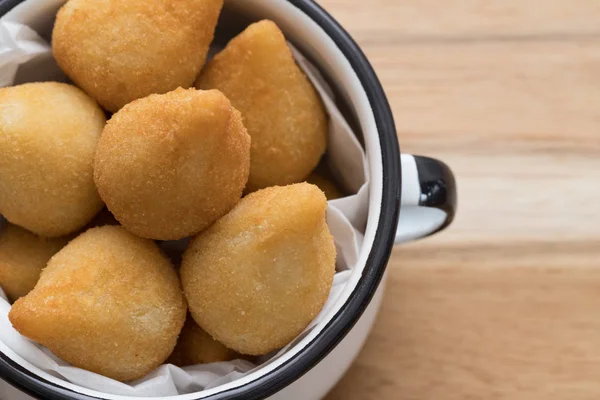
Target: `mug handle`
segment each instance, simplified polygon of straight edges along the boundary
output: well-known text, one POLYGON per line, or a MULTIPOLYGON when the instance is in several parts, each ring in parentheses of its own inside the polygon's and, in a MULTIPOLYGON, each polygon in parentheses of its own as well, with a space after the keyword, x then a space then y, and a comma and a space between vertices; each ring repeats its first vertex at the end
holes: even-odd
POLYGON ((445 229, 453 220, 456 212, 457 202, 457 194, 455 177, 449 167, 441 161, 426 157, 407 154, 401 154, 402 172, 402 182, 401 203, 398 227, 395 240, 396 244, 405 242, 428 236, 445 229))

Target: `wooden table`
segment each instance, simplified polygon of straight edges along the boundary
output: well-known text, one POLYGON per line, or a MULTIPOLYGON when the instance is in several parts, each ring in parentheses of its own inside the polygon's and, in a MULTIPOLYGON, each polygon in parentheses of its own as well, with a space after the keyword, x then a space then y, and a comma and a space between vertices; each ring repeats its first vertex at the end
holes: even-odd
POLYGON ((439 157, 453 167, 459 183, 459 214, 452 228, 437 237, 396 248, 388 267, 390 278, 384 304, 371 336, 356 363, 327 400, 381 399, 450 400, 482 399, 565 400, 600 400, 600 0, 371 0, 324 0, 320 2, 348 29, 369 56, 388 93, 396 118, 402 151, 439 157))

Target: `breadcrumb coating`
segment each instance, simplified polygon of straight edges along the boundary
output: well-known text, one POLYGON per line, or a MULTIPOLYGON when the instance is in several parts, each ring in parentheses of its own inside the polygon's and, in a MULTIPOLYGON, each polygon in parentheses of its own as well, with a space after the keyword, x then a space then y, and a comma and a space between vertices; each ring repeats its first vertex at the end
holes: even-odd
POLYGON ((0 213, 9 221, 41 236, 54 237, 66 235, 83 228, 103 206, 94 184, 92 167, 95 149, 106 120, 104 113, 97 103, 74 85, 52 82, 26 84, 0 89, 0 213))
POLYGON ((121 227, 106 226, 90 229, 72 241, 50 260, 33 291, 15 302, 9 314, 9 318, 15 329, 25 336, 45 346, 62 359, 78 367, 121 381, 126 381, 140 378, 164 362, 172 351, 185 320, 187 309, 178 278, 173 266, 152 241, 136 237, 121 227))
POLYGON ((232 211, 194 239, 184 254, 180 275, 190 311, 196 323, 218 341, 239 353, 251 355, 262 355, 286 345, 298 335, 321 310, 329 294, 335 271, 336 248, 326 222, 327 201, 324 194, 314 185, 302 183, 283 187, 273 187, 257 191, 243 198, 232 211))
POLYGON ((250 159, 250 138, 243 125, 239 114, 224 95, 216 90, 179 89, 163 95, 153 95, 130 103, 111 118, 103 132, 97 148, 94 166, 94 177, 99 193, 114 216, 124 227, 138 236, 160 240, 175 240, 198 233, 230 210, 239 200, 248 178, 250 159))
POLYGON ((80 87, 93 97, 107 110, 115 112, 131 101, 156 93, 165 93, 180 87, 190 87, 203 66, 223 4, 223 0, 95 0, 69 0, 58 12, 52 35, 52 46, 55 59, 63 71, 80 87))
POLYGON ((43 269, 52 256, 68 243, 68 238, 46 238, 38 236, 15 225, 8 224, 0 230, 0 285, 11 302, 29 293, 35 286, 43 269))
POLYGON ((320 98, 308 79, 296 64, 283 34, 273 22, 266 20, 251 25, 239 35, 230 41, 226 48, 207 64, 196 82, 196 87, 200 89, 218 89, 225 94, 242 114, 244 123, 252 139, 250 175, 246 191, 250 192, 270 186, 291 184, 303 181, 316 166, 326 149, 327 139, 327 116, 320 98))

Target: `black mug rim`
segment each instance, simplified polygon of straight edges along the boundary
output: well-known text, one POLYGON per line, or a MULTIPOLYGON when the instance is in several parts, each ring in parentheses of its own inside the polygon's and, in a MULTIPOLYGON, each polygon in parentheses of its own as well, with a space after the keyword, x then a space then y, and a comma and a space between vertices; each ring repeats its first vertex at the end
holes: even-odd
MULTIPOLYGON (((385 93, 373 68, 360 48, 344 28, 328 13, 313 0, 286 0, 305 14, 320 26, 335 43, 350 63, 361 83, 368 97, 374 115, 380 141, 383 175, 381 210, 373 245, 369 254, 364 272, 358 283, 352 296, 314 339, 290 359, 272 371, 244 385, 201 398, 208 400, 259 400, 264 399, 280 391, 300 378, 331 352, 353 327, 365 310, 375 293, 384 274, 394 242, 400 208, 401 188, 401 175, 400 152, 393 116, 385 93)), ((55 400, 90 400, 99 398, 78 393, 47 381, 24 368, 0 351, 0 377, 17 388, 34 397, 55 400)), ((2 16, 24 0, 0 0, 0 16, 2 16)))

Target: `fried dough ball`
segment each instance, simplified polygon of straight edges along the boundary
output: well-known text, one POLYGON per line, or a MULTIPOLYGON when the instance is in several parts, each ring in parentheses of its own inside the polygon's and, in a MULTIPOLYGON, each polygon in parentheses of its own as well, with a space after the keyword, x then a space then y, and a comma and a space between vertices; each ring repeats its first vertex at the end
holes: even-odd
POLYGON ((138 236, 160 240, 176 240, 200 232, 230 210, 239 200, 248 177, 250 160, 250 137, 243 126, 240 114, 218 90, 204 91, 180 89, 163 95, 154 95, 132 102, 114 115, 105 128, 97 148, 94 167, 94 178, 100 194, 108 208, 123 226, 138 236))
POLYGON ((336 248, 326 222, 326 197, 316 186, 304 183, 282 187, 272 187, 255 192, 242 199, 232 211, 194 239, 184 254, 180 275, 190 311, 195 321, 215 339, 239 353, 251 355, 262 355, 286 345, 299 334, 321 310, 329 294, 335 270, 336 248))
POLYGON ((13 302, 31 291, 37 283, 42 269, 46 267, 48 260, 68 242, 68 238, 55 238, 51 239, 40 237, 12 224, 7 224, 4 228, 0 228, 0 285, 8 297, 9 301, 13 302))
POLYGON ((250 175, 246 191, 250 192, 273 185, 284 185, 303 181, 317 165, 326 148, 327 118, 323 105, 312 84, 296 64, 281 31, 273 22, 265 20, 251 25, 242 33, 230 41, 226 48, 212 59, 202 72, 196 83, 196 88, 221 90, 242 114, 244 123, 252 139, 250 175))
POLYGON ((328 200, 332 200, 344 197, 344 195, 342 191, 335 181, 333 175, 325 163, 322 161, 312 173, 307 177, 306 181, 319 187, 325 194, 328 200))
POLYGON ((124 381, 140 378, 164 362, 173 350, 186 317, 186 305, 177 275, 172 265, 152 241, 136 237, 121 227, 105 226, 89 230, 72 241, 50 260, 33 291, 15 302, 9 314, 9 318, 15 329, 25 336, 45 346, 62 359, 76 366, 117 380, 124 381))
POLYGON ((207 333, 195 323, 189 315, 179 337, 176 347, 167 362, 182 367, 193 365, 235 360, 239 355, 215 340, 207 333))
POLYGON ((127 0, 104 0, 100 1, 70 0, 58 12, 52 35, 52 44, 54 56, 61 69, 80 87, 93 97, 107 110, 115 112, 131 101, 156 93, 165 93, 180 87, 190 87, 204 64, 224 0, 127 0))
POLYGON ((91 98, 74 86, 55 82, 31 83, 0 89, 0 212, 7 220, 41 236, 54 237, 66 235, 84 227, 103 206, 94 184, 92 167, 95 148, 105 123, 105 113, 91 98))

